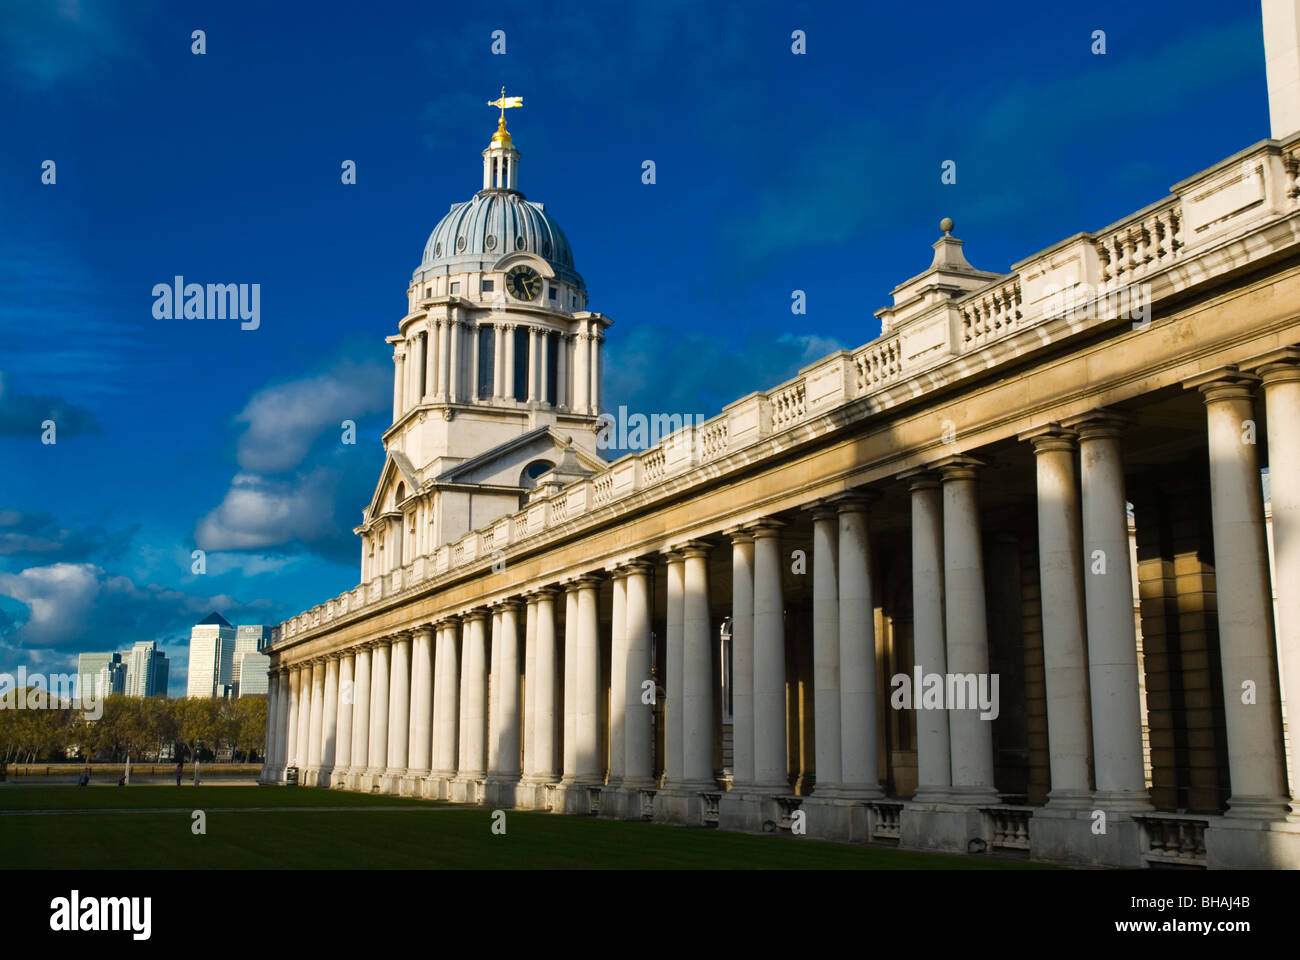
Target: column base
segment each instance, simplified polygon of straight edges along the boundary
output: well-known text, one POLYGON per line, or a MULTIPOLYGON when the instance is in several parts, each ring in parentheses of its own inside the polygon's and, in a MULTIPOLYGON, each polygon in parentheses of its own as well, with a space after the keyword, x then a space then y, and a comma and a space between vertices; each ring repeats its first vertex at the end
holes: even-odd
POLYGON ((331 789, 342 790, 353 789, 352 784, 352 767, 342 767, 335 770, 331 779, 331 789))
POLYGON ((409 769, 400 779, 398 786, 398 795, 404 797, 421 797, 423 784, 428 776, 429 770, 409 769))
POLYGON ((480 772, 471 772, 464 774, 459 774, 448 784, 448 799, 452 802, 458 803, 477 804, 481 803, 485 794, 485 774, 480 772))
POLYGON ((1292 812, 1288 799, 1283 797, 1255 797, 1234 795, 1229 797, 1225 817, 1236 820, 1246 819, 1251 820, 1274 821, 1287 819, 1292 812))
POLYGON ((551 810, 554 812, 580 816, 590 816, 599 814, 605 786, 598 782, 574 779, 567 781, 561 780, 550 794, 551 810))
POLYGON ((1092 808, 1103 810, 1109 818, 1113 813, 1134 814, 1152 812, 1154 808, 1147 792, 1143 790, 1108 791, 1094 791, 1092 795, 1092 808))
POLYGON ((331 787, 334 777, 333 767, 326 767, 322 766, 317 772, 315 786, 327 789, 331 787))
POLYGON ((493 808, 508 809, 514 808, 516 803, 519 780, 517 776, 498 775, 485 780, 484 802, 493 808))
POLYGON ((426 799, 446 801, 450 800, 450 785, 454 777, 454 772, 448 771, 434 771, 424 780, 421 789, 421 796, 426 799))

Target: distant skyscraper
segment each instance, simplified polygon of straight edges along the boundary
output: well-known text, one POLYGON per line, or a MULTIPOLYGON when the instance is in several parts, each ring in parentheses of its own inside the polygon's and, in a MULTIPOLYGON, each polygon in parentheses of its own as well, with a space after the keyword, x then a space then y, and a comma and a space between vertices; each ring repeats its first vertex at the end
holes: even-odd
POLYGON ((138 641, 124 657, 126 663, 125 690, 126 695, 140 697, 165 696, 169 674, 169 665, 166 656, 153 641, 138 641))
POLYGON ((260 652, 270 643, 270 627, 261 625, 242 625, 237 627, 232 668, 232 682, 237 697, 255 694, 266 694, 268 690, 267 671, 269 667, 269 658, 260 652))
POLYGON ((236 634, 236 628, 218 613, 214 612, 192 628, 186 697, 207 698, 217 696, 222 688, 232 684, 233 665, 236 634))
POLYGON ((120 653, 111 652, 107 653, 83 653, 78 655, 78 688, 80 697, 94 697, 123 692, 121 688, 124 676, 122 671, 123 661, 120 653))

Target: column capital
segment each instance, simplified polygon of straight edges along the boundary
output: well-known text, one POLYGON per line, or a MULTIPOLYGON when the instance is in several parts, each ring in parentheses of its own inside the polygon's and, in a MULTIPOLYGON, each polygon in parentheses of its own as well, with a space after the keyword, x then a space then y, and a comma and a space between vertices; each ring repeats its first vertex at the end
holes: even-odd
POLYGON ((921 490, 936 489, 940 488, 940 478, 929 466, 906 471, 898 476, 898 479, 907 483, 909 492, 915 492, 921 490))
POLYGON ((881 495, 878 491, 862 488, 848 490, 826 497, 824 502, 839 513, 864 512, 868 510, 870 506, 879 500, 881 495))
POLYGON ((707 557, 713 548, 711 544, 704 541, 692 540, 678 545, 677 550, 684 559, 688 558, 707 557))
POLYGON ((1030 443, 1036 454, 1059 451, 1074 451, 1077 447, 1077 435, 1074 431, 1066 429, 1055 423, 1050 423, 1017 435, 1019 440, 1030 443))
POLYGON ((729 538, 733 544, 744 543, 752 543, 754 534, 743 526, 733 526, 727 528, 722 531, 723 536, 729 538))
POLYGON ((529 590, 524 596, 531 600, 539 600, 553 597, 562 591, 558 585, 549 584, 529 590))
POLYGON ((524 598, 517 596, 513 596, 499 601, 494 605, 500 610, 513 609, 517 611, 524 604, 524 598))
POLYGON ((636 574, 648 574, 653 571, 654 567, 653 563, 645 559, 639 558, 621 563, 617 569, 624 577, 636 574))
POLYGON ((1235 365, 1225 365, 1202 373, 1184 380, 1183 385, 1185 389, 1195 389, 1200 391, 1207 401, 1242 395, 1240 391, 1248 389, 1259 380, 1255 375, 1243 371, 1235 365), (1229 390, 1227 394, 1223 393, 1225 387, 1229 390))
POLYGON ((977 475, 978 468, 984 466, 984 462, 968 456, 959 454, 941 459, 932 465, 938 471, 944 483, 956 480, 973 480, 977 475))
POLYGON ((781 529, 786 526, 785 522, 769 517, 765 517, 747 524, 745 528, 756 540, 761 539, 778 537, 781 529))
POLYGON ((1101 408, 1070 417, 1063 418, 1060 422, 1061 428, 1075 432, 1080 440, 1087 440, 1117 437, 1128 427, 1132 425, 1134 417, 1127 412, 1105 408, 1101 408))
POLYGON ((1263 376, 1270 370, 1279 369, 1285 370, 1300 365, 1300 345, 1289 345, 1268 351, 1239 364, 1240 369, 1263 376))
POLYGON ((596 589, 605 578, 602 572, 593 571, 576 578, 572 583, 573 587, 579 590, 586 589, 596 589))

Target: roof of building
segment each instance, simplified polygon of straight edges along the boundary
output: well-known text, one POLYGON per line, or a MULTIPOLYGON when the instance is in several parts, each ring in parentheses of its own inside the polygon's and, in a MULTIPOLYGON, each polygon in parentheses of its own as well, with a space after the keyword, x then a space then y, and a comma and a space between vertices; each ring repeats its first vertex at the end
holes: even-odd
POLYGON ((233 626, 226 619, 214 610, 208 617, 198 623, 198 625, 206 625, 233 626))

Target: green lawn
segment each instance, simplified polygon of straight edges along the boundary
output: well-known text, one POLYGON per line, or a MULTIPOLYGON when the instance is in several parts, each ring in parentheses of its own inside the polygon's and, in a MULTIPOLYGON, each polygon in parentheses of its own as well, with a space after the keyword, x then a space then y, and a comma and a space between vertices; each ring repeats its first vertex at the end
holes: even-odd
POLYGON ((14 787, 0 789, 0 810, 85 810, 53 815, 0 814, 0 866, 11 869, 144 868, 453 868, 569 868, 946 869, 1013 868, 1030 866, 1016 861, 905 852, 886 848, 827 843, 785 835, 753 835, 507 810, 505 835, 493 835, 491 810, 399 798, 300 788, 150 786, 116 788, 14 787), (198 808, 207 814, 207 835, 197 836, 191 832, 191 812, 198 808), (252 810, 261 807, 347 807, 343 810, 252 810), (112 812, 168 807, 175 812, 112 812), (419 806, 418 810, 383 810, 395 806, 419 806))

